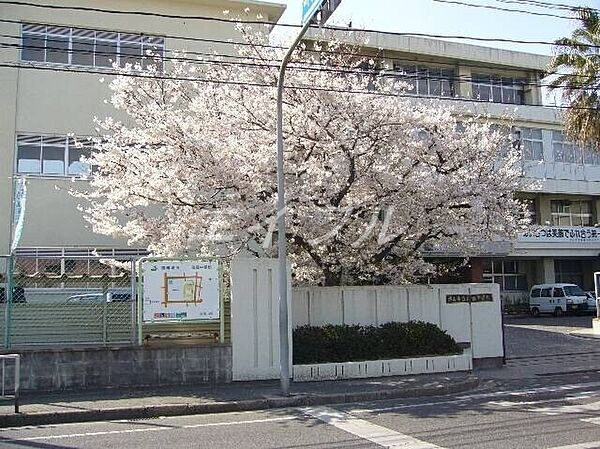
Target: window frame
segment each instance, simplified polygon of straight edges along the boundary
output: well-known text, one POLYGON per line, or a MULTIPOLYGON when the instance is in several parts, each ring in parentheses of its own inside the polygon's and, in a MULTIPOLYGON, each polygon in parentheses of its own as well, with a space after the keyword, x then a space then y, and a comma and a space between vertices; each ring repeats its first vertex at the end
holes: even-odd
POLYGON ((524 292, 529 290, 527 286, 528 284, 526 273, 523 273, 521 262, 515 259, 500 259, 490 258, 489 261, 489 265, 484 265, 483 274, 483 282, 498 283, 501 291, 524 292), (505 288, 508 286, 510 287, 514 286, 516 288, 505 288))
POLYGON ((79 67, 89 67, 103 69, 112 69, 113 64, 123 68, 122 59, 131 59, 131 54, 121 55, 121 45, 125 48, 127 44, 135 43, 139 45, 139 58, 138 62, 144 71, 150 65, 148 61, 158 56, 160 60, 156 64, 158 70, 162 71, 166 52, 166 40, 164 36, 152 35, 141 33, 110 31, 72 27, 47 25, 27 23, 21 23, 21 40, 20 61, 35 64, 42 64, 79 67), (67 62, 48 61, 48 44, 55 37, 68 37, 68 47, 65 52, 67 57, 67 62), (74 50, 73 46, 74 40, 87 40, 92 44, 91 56, 91 64, 73 63, 74 50), (31 59, 25 59, 26 50, 24 42, 25 37, 42 38, 44 43, 43 51, 43 60, 31 59), (97 49, 99 43, 114 43, 116 50, 115 59, 110 66, 97 64, 97 57, 99 53, 97 49), (153 50, 154 55, 152 57, 145 55, 148 50, 153 50), (60 34, 61 29, 64 33, 60 34))
POLYGON ((569 140, 563 130, 552 130, 552 149, 554 162, 567 163, 588 166, 600 166, 600 154, 594 149, 587 147, 582 147, 569 140), (569 157, 564 157, 568 150, 569 157), (560 147, 560 151, 556 149, 560 147))
POLYGON ((518 127, 514 129, 517 139, 515 139, 514 144, 518 144, 522 154, 522 159, 526 161, 540 162, 544 161, 544 137, 542 128, 526 127, 518 127), (535 153, 536 143, 540 149, 539 158, 535 153), (539 132, 539 138, 534 136, 539 132))
POLYGON ((580 199, 557 199, 550 201, 550 213, 552 226, 588 227, 592 226, 593 218, 593 207, 592 200, 580 199), (581 204, 586 204, 588 212, 582 212, 581 204), (568 218, 569 223, 567 224, 561 223, 563 218, 568 218), (573 212, 574 206, 578 206, 578 212, 573 212), (574 218, 578 219, 580 224, 574 224, 574 218), (584 225, 584 218, 586 223, 584 225), (566 211, 568 207, 568 212, 566 211))
POLYGON ((435 66, 431 66, 415 63, 406 64, 394 63, 393 69, 396 74, 396 79, 413 86, 412 90, 405 92, 409 95, 422 96, 437 98, 450 98, 455 97, 456 86, 455 88, 456 69, 451 67, 435 66), (435 87, 432 83, 437 83, 439 89, 439 93, 434 93, 435 87), (448 93, 444 88, 445 84, 449 88, 448 93))
POLYGON ((20 61, 28 61, 34 63, 44 63, 46 60, 46 28, 44 25, 44 31, 36 31, 33 29, 24 32, 24 27, 22 24, 21 31, 21 48, 19 53, 19 57, 20 61), (28 49, 24 42, 25 36, 32 38, 36 38, 43 41, 43 47, 36 47, 35 46, 36 50, 28 49), (42 53, 42 60, 32 59, 24 59, 24 51, 37 51, 42 53))
POLYGON ((471 95, 472 99, 485 102, 490 102, 504 104, 508 104, 525 105, 525 86, 528 80, 518 77, 501 75, 490 73, 473 72, 471 76, 471 95), (500 100, 496 102, 495 95, 498 91, 500 100), (506 101, 510 95, 514 101, 506 101), (482 93, 485 93, 487 98, 482 98, 482 93))
MULTIPOLYGON (((73 138, 66 136, 36 135, 26 134, 17 134, 15 145, 15 157, 13 169, 15 174, 26 176, 41 177, 66 178, 87 178, 92 172, 92 167, 88 165, 88 169, 85 172, 69 173, 71 157, 71 149, 82 150, 80 149, 90 148, 90 154, 93 149, 93 143, 91 139, 87 137, 83 137, 73 138), (38 171, 20 171, 19 168, 19 148, 22 146, 35 146, 39 144, 39 167, 38 171), (44 148, 62 148, 62 160, 63 168, 61 173, 44 171, 44 148)), ((79 158, 80 161, 82 155, 79 158)))

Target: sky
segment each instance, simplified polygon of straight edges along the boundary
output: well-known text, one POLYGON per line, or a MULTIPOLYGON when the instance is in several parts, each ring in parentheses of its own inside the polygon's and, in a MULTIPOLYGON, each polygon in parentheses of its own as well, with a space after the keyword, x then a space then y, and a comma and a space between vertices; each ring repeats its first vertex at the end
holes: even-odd
MULTIPOLYGON (((366 28, 394 32, 412 32, 436 34, 543 41, 551 42, 561 37, 568 36, 578 26, 578 21, 554 17, 546 17, 520 13, 506 12, 437 2, 433 0, 342 0, 341 4, 327 24, 346 25, 352 20, 352 28, 366 28)), ((505 0, 461 0, 461 2, 515 9, 523 9, 534 12, 562 15, 570 15, 567 11, 534 7, 509 3, 505 0)), ((481 45, 551 55, 552 45, 539 45, 490 42, 483 43, 469 42, 481 45)), ((287 9, 281 20, 282 23, 299 23, 301 19, 301 10, 302 0, 271 0, 287 4, 287 9)), ((584 5, 600 9, 600 0, 542 0, 547 3, 557 3, 575 6, 584 5)), ((278 33, 291 33, 288 29, 278 33)), ((466 43, 470 41, 459 40, 466 43)))

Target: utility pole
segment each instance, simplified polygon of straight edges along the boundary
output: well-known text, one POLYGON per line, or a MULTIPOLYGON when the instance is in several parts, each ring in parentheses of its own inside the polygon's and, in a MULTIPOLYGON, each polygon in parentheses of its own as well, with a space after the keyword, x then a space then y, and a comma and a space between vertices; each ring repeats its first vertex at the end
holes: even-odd
POLYGON ((282 394, 285 396, 289 395, 290 378, 290 354, 288 329, 289 325, 288 314, 287 265, 286 242, 285 207, 285 186, 284 163, 283 136, 283 93, 285 73, 288 64, 294 51, 304 36, 309 27, 314 24, 320 25, 324 24, 342 0, 303 0, 303 7, 302 28, 281 62, 277 86, 277 184, 278 188, 277 209, 278 251, 278 277, 279 299, 279 332, 280 354, 280 377, 282 394))

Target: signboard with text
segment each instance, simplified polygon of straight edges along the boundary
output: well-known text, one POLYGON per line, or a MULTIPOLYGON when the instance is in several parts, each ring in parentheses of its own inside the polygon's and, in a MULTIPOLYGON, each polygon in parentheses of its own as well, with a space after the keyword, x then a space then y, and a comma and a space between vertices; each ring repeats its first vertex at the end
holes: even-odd
POLYGON ((303 0, 302 7, 302 24, 304 24, 312 18, 315 13, 318 9, 322 2, 322 0, 303 0))
POLYGON ((307 22, 311 22, 315 24, 322 25, 327 21, 342 1, 340 0, 303 0, 302 7, 302 25, 306 24, 307 22))
POLYGON ((141 262, 141 270, 143 286, 143 322, 215 320, 220 319, 220 269, 218 260, 186 260, 164 259, 151 259, 141 262))

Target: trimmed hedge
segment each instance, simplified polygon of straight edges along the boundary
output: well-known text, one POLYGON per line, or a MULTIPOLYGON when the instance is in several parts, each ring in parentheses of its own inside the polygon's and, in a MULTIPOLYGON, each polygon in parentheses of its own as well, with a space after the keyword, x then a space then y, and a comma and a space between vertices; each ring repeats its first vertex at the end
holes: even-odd
POLYGON ((418 321, 412 321, 403 323, 393 322, 384 324, 377 327, 373 326, 347 325, 327 325, 319 327, 307 326, 297 327, 293 332, 293 364, 302 364, 357 361, 403 358, 430 355, 445 355, 463 353, 461 349, 453 338, 435 324, 418 321))

